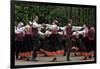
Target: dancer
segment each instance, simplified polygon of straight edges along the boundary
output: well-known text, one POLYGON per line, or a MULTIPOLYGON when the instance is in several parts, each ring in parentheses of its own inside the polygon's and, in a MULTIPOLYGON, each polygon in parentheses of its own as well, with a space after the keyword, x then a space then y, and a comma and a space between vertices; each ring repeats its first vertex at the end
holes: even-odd
POLYGON ((66 30, 66 43, 67 55, 67 59, 65 60, 70 61, 70 54, 72 46, 72 26, 70 22, 66 27, 65 32, 66 30))
POLYGON ((24 35, 22 27, 23 27, 23 23, 21 22, 19 22, 17 26, 16 28, 15 26, 15 47, 16 51, 15 49, 16 53, 16 59, 21 59, 19 57, 19 53, 23 52, 23 39, 24 35))

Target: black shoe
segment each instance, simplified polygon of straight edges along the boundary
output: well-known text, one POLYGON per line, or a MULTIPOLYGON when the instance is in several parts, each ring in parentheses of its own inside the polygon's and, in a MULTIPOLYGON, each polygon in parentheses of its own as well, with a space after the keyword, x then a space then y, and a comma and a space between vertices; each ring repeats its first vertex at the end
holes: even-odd
POLYGON ((36 61, 34 62, 38 61, 34 58, 26 58, 26 61, 36 61))
POLYGON ((53 62, 57 60, 57 58, 55 58, 50 62, 53 62))
POLYGON ((69 59, 67 59, 67 61, 72 61, 69 59))
POLYGON ((89 59, 92 59, 92 56, 89 56, 89 59))
POLYGON ((29 57, 28 59, 27 57, 26 61, 30 61, 29 57))

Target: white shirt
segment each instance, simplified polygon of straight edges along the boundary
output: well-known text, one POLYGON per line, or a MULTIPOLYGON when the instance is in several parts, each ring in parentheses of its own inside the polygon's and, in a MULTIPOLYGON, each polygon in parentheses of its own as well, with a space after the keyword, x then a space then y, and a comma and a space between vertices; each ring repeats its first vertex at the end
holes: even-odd
POLYGON ((41 27, 41 24, 38 24, 35 20, 33 23, 33 28, 37 28, 41 27))
POLYGON ((15 29, 15 33, 18 33, 16 34, 23 32, 25 28, 26 27, 23 27, 15 29))

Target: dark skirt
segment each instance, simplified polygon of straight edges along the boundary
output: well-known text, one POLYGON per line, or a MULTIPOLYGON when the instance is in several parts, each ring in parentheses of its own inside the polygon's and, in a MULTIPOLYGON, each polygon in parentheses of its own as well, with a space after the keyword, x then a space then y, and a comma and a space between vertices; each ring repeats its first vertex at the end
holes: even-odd
POLYGON ((38 35, 34 37, 32 37, 33 46, 32 49, 36 48, 37 49, 39 50, 40 46, 41 47, 40 43, 41 43, 40 39, 41 39, 39 35, 38 35))
POLYGON ((40 40, 41 44, 40 45, 42 49, 47 50, 49 49, 50 45, 50 41, 48 37, 42 38, 42 36, 40 40))
POLYGON ((61 43, 61 38, 59 34, 51 34, 49 38, 50 42, 49 46, 47 47, 49 48, 48 51, 53 51, 62 50, 63 48, 62 44, 61 43))
POLYGON ((90 40, 89 39, 88 44, 90 51, 95 51, 96 47, 96 43, 95 40, 90 40))
POLYGON ((87 38, 83 38, 82 34, 81 36, 80 34, 78 39, 76 39, 76 43, 75 43, 77 47, 78 47, 80 52, 86 52, 87 50, 86 46, 87 48, 87 38))
POLYGON ((78 46, 77 47, 79 48, 80 52, 86 52, 87 51, 86 46, 84 43, 85 42, 81 39, 79 39, 78 42, 78 46))
POLYGON ((90 43, 88 38, 86 37, 83 38, 84 45, 86 49, 87 52, 90 52, 91 50, 91 46, 88 44, 90 43))
POLYGON ((32 39, 31 35, 25 35, 23 42, 24 48, 23 47, 23 52, 28 52, 32 51, 32 45, 33 47, 32 39))
POLYGON ((23 49, 23 42, 21 41, 15 41, 15 46, 16 58, 18 58, 20 52, 21 53, 23 49))

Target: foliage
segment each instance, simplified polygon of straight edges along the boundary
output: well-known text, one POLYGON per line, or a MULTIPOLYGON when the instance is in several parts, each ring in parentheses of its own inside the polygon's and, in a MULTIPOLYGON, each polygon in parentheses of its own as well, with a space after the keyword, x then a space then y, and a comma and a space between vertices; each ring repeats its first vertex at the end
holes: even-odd
POLYGON ((56 19, 59 21, 59 25, 62 26, 66 25, 67 22, 68 24, 68 20, 70 17, 73 21, 73 25, 83 25, 84 23, 88 24, 95 25, 95 15, 96 17, 95 12, 95 8, 82 7, 78 7, 64 6, 60 6, 46 5, 39 5, 33 4, 35 5, 29 5, 21 4, 19 5, 15 5, 15 18, 16 22, 22 21, 26 24, 27 23, 31 20, 32 20, 32 16, 38 15, 39 17, 39 21, 37 22, 42 23, 52 23, 53 20, 56 19))

